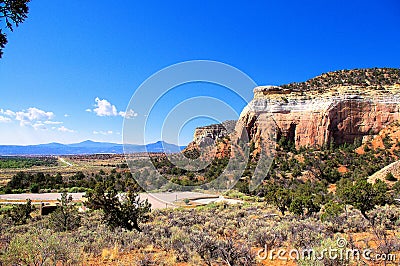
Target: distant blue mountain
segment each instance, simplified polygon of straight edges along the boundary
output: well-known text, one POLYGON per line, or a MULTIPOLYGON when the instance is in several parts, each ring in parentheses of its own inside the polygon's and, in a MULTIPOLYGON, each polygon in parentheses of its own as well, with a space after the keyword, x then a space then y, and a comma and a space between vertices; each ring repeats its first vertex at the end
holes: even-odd
MULTIPOLYGON (((34 145, 21 146, 17 145, 0 145, 0 156, 3 155, 73 155, 92 154, 107 153, 120 154, 124 152, 124 147, 122 144, 102 142, 96 142, 88 140, 79 143, 69 144, 53 143, 34 145)), ((129 153, 148 152, 157 152, 174 153, 179 152, 185 148, 185 146, 179 146, 161 141, 145 145, 139 145, 131 144, 125 145, 125 152, 129 153)))

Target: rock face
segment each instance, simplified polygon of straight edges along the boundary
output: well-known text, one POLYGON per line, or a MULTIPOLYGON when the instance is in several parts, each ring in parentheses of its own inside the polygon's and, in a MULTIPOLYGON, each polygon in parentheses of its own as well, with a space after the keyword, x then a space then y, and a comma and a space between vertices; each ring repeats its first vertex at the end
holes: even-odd
POLYGON ((317 89, 308 91, 296 90, 274 86, 262 86, 254 89, 254 98, 242 112, 239 122, 245 126, 250 137, 256 144, 269 129, 264 126, 260 126, 266 118, 272 120, 276 128, 276 137, 279 141, 282 137, 295 144, 296 148, 303 146, 321 146, 332 142, 335 144, 352 143, 357 139, 364 140, 369 136, 375 135, 386 126, 400 119, 400 84, 393 84, 380 87, 345 86, 333 86, 323 92, 317 89))
POLYGON ((234 129, 237 121, 229 120, 219 124, 215 124, 207 126, 201 127, 196 128, 194 135, 194 139, 193 141, 200 147, 208 146, 213 144, 215 140, 220 139, 226 136, 231 133, 234 129))
MULTIPOLYGON (((254 98, 243 110, 236 126, 236 132, 243 126, 249 135, 249 140, 255 144, 256 151, 260 147, 262 139, 271 139, 271 133, 275 134, 276 140, 284 139, 295 144, 296 149, 302 146, 320 146, 332 143, 339 145, 345 143, 353 143, 356 139, 365 140, 375 135, 386 126, 400 119, 400 69, 380 69, 345 70, 327 73, 302 83, 295 83, 279 86, 262 86, 254 88, 254 98)), ((219 126, 213 125, 209 127, 203 127, 196 130, 194 143, 210 143, 204 140, 204 136, 213 140, 227 135, 219 126)))

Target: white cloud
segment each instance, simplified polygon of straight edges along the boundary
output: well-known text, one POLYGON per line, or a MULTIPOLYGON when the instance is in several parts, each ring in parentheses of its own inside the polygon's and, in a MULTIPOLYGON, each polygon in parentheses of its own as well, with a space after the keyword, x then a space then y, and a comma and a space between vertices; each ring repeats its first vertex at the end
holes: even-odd
POLYGON ((111 130, 107 130, 109 131, 93 131, 93 134, 98 135, 98 134, 103 135, 109 135, 113 134, 113 131, 111 130))
POLYGON ((11 122, 11 119, 7 117, 1 116, 0 114, 0 123, 7 123, 11 122))
POLYGON ((64 117, 70 117, 70 115, 68 114, 64 114, 64 117))
POLYGON ((14 112, 10 110, 5 110, 5 111, 2 109, 0 109, 0 114, 3 114, 11 117, 15 116, 15 112, 14 112))
MULTIPOLYGON (((20 126, 30 126, 36 130, 48 130, 47 125, 59 125, 64 123, 60 121, 51 121, 55 117, 53 112, 46 111, 33 107, 32 107, 25 110, 14 112, 10 110, 6 110, 0 109, 0 116, 0 122, 11 122, 12 118, 19 122, 20 126)), ((50 128, 54 130, 56 129, 65 132, 74 132, 64 127, 60 127, 57 129, 55 126, 50 128)))
POLYGON ((33 124, 32 123, 32 127, 36 130, 47 130, 47 127, 41 122, 39 121, 37 122, 33 124))
POLYGON ((138 113, 134 112, 133 108, 125 112, 123 111, 118 111, 115 105, 111 104, 108 100, 104 99, 99 99, 101 98, 97 97, 96 96, 95 101, 94 109, 86 109, 85 111, 89 112, 93 112, 98 116, 120 116, 129 119, 133 119, 133 118, 138 116, 138 113))
POLYGON ((54 117, 54 113, 52 112, 47 112, 34 107, 30 107, 26 112, 25 110, 21 111, 15 113, 15 119, 20 122, 20 125, 23 126, 28 125, 32 125, 32 126, 37 123, 34 122, 41 121, 46 121, 50 120, 54 117))
POLYGON ((12 122, 11 117, 12 118, 19 122, 20 126, 30 126, 37 130, 47 130, 46 125, 58 125, 64 123, 60 121, 51 121, 54 117, 54 113, 46 111, 33 107, 24 110, 15 112, 10 110, 6 110, 0 109, 0 114, 6 115, 0 117, 0 122, 12 122))
POLYGON ((138 116, 138 113, 137 113, 133 111, 135 110, 131 109, 126 112, 121 111, 120 110, 119 115, 127 119, 133 119, 133 118, 138 116))
POLYGON ((44 124, 53 125, 61 124, 64 122, 58 121, 51 121, 47 120, 49 121, 44 121, 44 124))
POLYGON ((96 113, 97 116, 115 116, 118 114, 117 109, 117 108, 108 101, 106 99, 102 99, 102 100, 97 97, 96 96, 95 102, 96 102, 95 106, 96 108, 92 110, 96 113))
POLYGON ((63 132, 67 132, 72 133, 76 131, 69 129, 64 126, 60 126, 62 127, 57 128, 57 130, 63 132))

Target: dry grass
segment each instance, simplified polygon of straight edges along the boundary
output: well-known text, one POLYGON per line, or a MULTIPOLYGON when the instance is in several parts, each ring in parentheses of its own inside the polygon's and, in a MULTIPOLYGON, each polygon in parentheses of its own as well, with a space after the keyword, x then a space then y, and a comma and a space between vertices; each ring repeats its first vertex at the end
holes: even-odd
POLYGON ((97 173, 101 170, 109 174, 115 167, 117 165, 125 163, 125 159, 124 155, 115 154, 117 155, 89 155, 71 156, 67 156, 59 157, 59 162, 57 166, 50 166, 46 167, 40 166, 41 167, 35 166, 28 168, 4 169, 0 169, 0 186, 4 186, 13 176, 22 171, 27 172, 34 174, 42 172, 41 173, 53 175, 55 173, 60 173, 64 177, 68 177, 73 175, 80 171, 86 174, 97 173), (73 165, 71 166, 65 163, 66 162, 67 162, 73 165))
MULTIPOLYGON (((176 257, 174 252, 169 252, 155 248, 150 245, 144 249, 129 251, 131 252, 118 252, 117 244, 114 248, 106 249, 103 250, 101 256, 89 258, 84 264, 85 265, 97 266, 104 265, 112 266, 129 265, 135 265, 134 263, 142 260, 147 257, 151 257, 154 261, 162 262, 162 264, 153 264, 156 265, 167 265, 182 266, 207 265, 199 260, 194 264, 189 262, 185 263, 176 261, 176 257)), ((369 232, 364 232, 360 233, 352 233, 351 235, 345 234, 339 236, 347 239, 352 238, 354 242, 355 247, 361 250, 363 249, 370 248, 376 249, 381 245, 381 241, 377 239, 373 233, 369 232)), ((293 266, 298 264, 295 261, 289 260, 277 260, 279 259, 270 260, 266 259, 258 262, 262 265, 281 266, 293 266)), ((384 265, 383 262, 369 262, 365 265, 384 265)), ((393 231, 389 233, 396 237, 400 237, 399 233, 393 231)), ((400 258, 400 252, 395 252, 397 258, 400 258)), ((395 265, 388 261, 386 265, 395 265)), ((260 248, 254 248, 256 253, 260 248)), ((355 262, 350 265, 357 265, 355 262)))

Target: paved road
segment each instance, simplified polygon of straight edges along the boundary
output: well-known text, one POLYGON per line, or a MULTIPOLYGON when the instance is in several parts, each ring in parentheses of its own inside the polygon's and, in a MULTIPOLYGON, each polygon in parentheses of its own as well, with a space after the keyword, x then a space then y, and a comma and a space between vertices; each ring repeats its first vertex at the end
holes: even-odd
POLYGON ((184 199, 194 200, 198 199, 211 198, 218 198, 218 195, 216 195, 194 192, 162 192, 158 193, 150 193, 152 194, 145 193, 141 193, 140 195, 141 199, 148 199, 148 201, 152 204, 152 208, 155 209, 175 207, 177 206, 173 203, 176 203, 176 201, 181 201, 184 199))
MULTIPOLYGON (((216 195, 194 192, 162 192, 158 193, 140 193, 140 199, 147 199, 152 205, 153 209, 176 207, 175 203, 184 199, 195 200, 203 200, 208 199, 210 202, 215 201, 219 201, 220 197, 216 195)), ((61 193, 25 193, 21 194, 6 194, 0 195, 0 199, 3 204, 9 203, 10 205, 14 201, 25 201, 26 199, 30 199, 34 201, 50 202, 55 201, 61 197, 61 193)), ((69 193, 75 201, 83 200, 85 193, 69 193)), ((208 201, 203 203, 209 203, 208 201)), ((198 203, 202 203, 201 201, 198 203)))
MULTIPOLYGON (((61 198, 61 193, 24 193, 20 194, 6 194, 0 195, 0 200, 10 200, 8 201, 25 200, 30 199, 33 201, 44 201, 42 202, 51 201, 55 201, 60 198, 61 198)), ((81 200, 85 193, 69 193, 67 194, 72 195, 74 201, 75 200, 81 200)))
POLYGON ((236 199, 232 199, 226 198, 222 196, 220 196, 216 198, 209 198, 197 199, 193 200, 194 203, 203 204, 216 203, 225 202, 229 204, 234 204, 243 203, 243 201, 241 200, 236 199))
POLYGON ((67 166, 73 166, 73 164, 67 161, 63 158, 62 157, 58 157, 59 160, 63 163, 67 164, 67 166))

